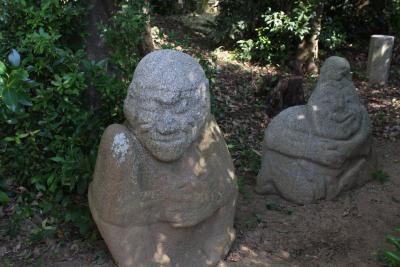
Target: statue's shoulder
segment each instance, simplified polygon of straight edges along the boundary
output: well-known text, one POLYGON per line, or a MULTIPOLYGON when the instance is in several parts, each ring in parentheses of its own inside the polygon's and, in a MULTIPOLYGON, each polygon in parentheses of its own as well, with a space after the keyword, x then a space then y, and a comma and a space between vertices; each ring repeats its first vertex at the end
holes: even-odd
POLYGON ((276 131, 280 132, 286 129, 300 130, 304 128, 304 127, 308 125, 308 116, 307 105, 299 105, 297 106, 293 106, 286 109, 282 111, 276 116, 275 116, 267 127, 268 131, 276 131))
POLYGON ((278 114, 274 119, 276 118, 283 119, 283 118, 291 120, 296 120, 302 117, 302 115, 306 116, 307 109, 307 105, 296 105, 298 106, 293 106, 285 109, 278 114))
POLYGON ((223 146, 227 146, 226 145, 223 134, 216 121, 213 115, 210 115, 207 119, 203 127, 203 129, 201 135, 198 139, 198 145, 201 151, 205 150, 209 150, 209 148, 214 147, 213 145, 223 146))
POLYGON ((102 136, 100 144, 96 163, 95 176, 98 175, 104 176, 104 172, 111 173, 115 173, 107 179, 119 179, 118 175, 114 175, 117 173, 123 176, 132 175, 132 168, 137 170, 139 162, 138 161, 139 147, 138 142, 129 129, 125 125, 117 124, 112 124, 106 128, 102 136))
POLYGON ((126 206, 132 203, 132 193, 138 191, 138 172, 139 161, 135 150, 134 139, 126 126, 118 124, 112 124, 106 128, 102 136, 100 144, 92 183, 90 184, 88 194, 90 207, 93 215, 102 221, 116 225, 128 225, 130 219, 122 212, 126 210, 126 206))
POLYGON ((133 154, 132 152, 138 149, 139 143, 132 133, 125 125, 121 124, 112 124, 107 127, 104 132, 102 136, 100 146, 100 150, 105 150, 111 156, 116 160, 123 161, 127 154, 133 154))
POLYGON ((121 124, 110 124, 105 130, 102 136, 102 142, 107 142, 107 143, 111 141, 112 142, 116 136, 126 136, 128 139, 131 135, 131 134, 129 130, 125 125, 121 124))

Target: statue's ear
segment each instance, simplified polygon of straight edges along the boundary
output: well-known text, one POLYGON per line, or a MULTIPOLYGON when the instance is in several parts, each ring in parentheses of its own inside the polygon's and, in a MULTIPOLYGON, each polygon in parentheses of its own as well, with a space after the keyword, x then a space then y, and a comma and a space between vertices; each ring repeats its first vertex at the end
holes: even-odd
POLYGON ((136 118, 137 107, 135 107, 135 102, 133 101, 133 97, 129 92, 128 94, 124 101, 123 111, 125 117, 132 126, 135 124, 136 118))

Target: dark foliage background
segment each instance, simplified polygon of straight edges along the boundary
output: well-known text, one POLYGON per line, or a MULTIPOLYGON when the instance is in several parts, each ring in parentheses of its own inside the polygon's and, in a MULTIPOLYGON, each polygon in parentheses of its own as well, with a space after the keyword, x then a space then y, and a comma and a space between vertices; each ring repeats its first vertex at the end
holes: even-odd
POLYGON ((137 48, 144 30, 146 15, 142 13, 143 1, 120 2, 107 25, 101 25, 104 39, 113 52, 110 58, 95 62, 87 59, 83 40, 86 35, 82 19, 91 10, 86 1, 61 1, 57 0, 27 1, 22 0, 8 1, 1 0, 0 5, 0 174, 1 179, 0 196, 0 204, 6 206, 10 199, 20 204, 13 207, 9 234, 16 234, 20 226, 20 222, 36 213, 48 217, 47 224, 37 231, 36 237, 57 231, 61 235, 67 237, 72 233, 60 226, 64 223, 72 223, 83 236, 89 234, 92 223, 86 203, 86 193, 95 162, 99 140, 104 129, 108 125, 122 120, 122 103, 130 77, 140 57, 137 48), (99 104, 93 105, 87 101, 89 88, 95 88, 99 104))
POLYGON ((314 0, 288 1, 276 1, 270 0, 264 1, 222 0, 220 4, 220 13, 217 18, 213 35, 214 40, 220 44, 237 49, 239 59, 248 60, 255 60, 265 62, 286 62, 293 58, 298 45, 311 30, 311 23, 318 18, 317 9, 319 5, 323 5, 323 11, 321 15, 321 29, 318 34, 320 48, 326 51, 333 51, 351 46, 360 48, 364 50, 368 49, 368 40, 371 34, 385 34, 400 35, 399 19, 400 15, 400 2, 396 0, 379 1, 375 0, 370 1, 356 0, 349 1, 345 0, 318 1, 314 0))

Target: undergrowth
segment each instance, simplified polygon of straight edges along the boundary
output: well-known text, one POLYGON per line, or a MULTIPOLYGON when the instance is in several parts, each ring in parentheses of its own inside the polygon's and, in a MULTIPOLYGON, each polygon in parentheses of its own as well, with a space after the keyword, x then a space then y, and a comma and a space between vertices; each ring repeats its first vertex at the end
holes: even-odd
POLYGON ((139 1, 124 1, 106 29, 110 33, 104 35, 105 41, 113 52, 111 58, 96 62, 87 59, 83 40, 86 35, 81 20, 90 9, 86 1, 66 1, 52 0, 32 1, 16 0, 14 1, 0 1, 0 174, 0 213, 9 217, 8 235, 13 236, 17 235, 25 220, 39 214, 42 220, 38 226, 31 230, 29 242, 34 243, 50 236, 68 238, 77 233, 84 237, 92 236, 94 227, 86 201, 86 194, 96 160, 97 148, 102 132, 109 124, 122 121, 122 102, 125 97, 127 84, 140 56, 136 48, 140 42, 146 19, 139 1), (95 89, 98 95, 97 106, 87 102, 89 89, 95 89))

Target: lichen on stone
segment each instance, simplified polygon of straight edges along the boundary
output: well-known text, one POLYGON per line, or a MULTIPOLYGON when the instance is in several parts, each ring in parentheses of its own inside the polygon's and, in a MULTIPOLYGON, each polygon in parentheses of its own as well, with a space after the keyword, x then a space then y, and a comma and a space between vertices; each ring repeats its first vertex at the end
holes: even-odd
POLYGON ((127 137, 124 133, 119 133, 117 134, 116 134, 113 140, 112 146, 112 150, 113 156, 117 161, 120 164, 125 161, 125 157, 128 152, 129 146, 129 141, 127 137))

